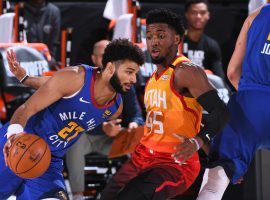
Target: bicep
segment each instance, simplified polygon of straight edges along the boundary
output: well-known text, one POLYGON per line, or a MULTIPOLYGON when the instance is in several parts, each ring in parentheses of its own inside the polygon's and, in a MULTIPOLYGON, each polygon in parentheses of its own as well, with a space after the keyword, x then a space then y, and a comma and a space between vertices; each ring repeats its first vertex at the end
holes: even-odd
POLYGON ((26 101, 25 106, 33 113, 39 112, 41 110, 47 107, 58 100, 64 96, 68 96, 76 92, 81 87, 83 80, 79 77, 77 72, 70 68, 70 69, 65 70, 61 70, 56 73, 48 80, 26 101))
POLYGON ((62 84, 59 84, 58 79, 59 78, 51 78, 50 80, 45 82, 29 99, 25 102, 25 105, 29 111, 29 112, 34 113, 36 113, 42 110, 58 100, 62 97, 64 96, 64 94, 61 89, 62 85, 61 87, 62 84))
POLYGON ((243 60, 245 55, 246 43, 248 27, 249 27, 248 22, 246 21, 243 26, 238 37, 233 54, 229 63, 228 68, 228 74, 233 73, 240 70, 238 69, 241 69, 243 60))
POLYGON ((206 92, 214 89, 212 85, 210 84, 206 75, 204 71, 199 67, 185 67, 184 69, 178 70, 176 71, 176 75, 175 82, 179 82, 176 85, 177 88, 187 88, 191 95, 195 98, 199 97, 202 94, 206 92))

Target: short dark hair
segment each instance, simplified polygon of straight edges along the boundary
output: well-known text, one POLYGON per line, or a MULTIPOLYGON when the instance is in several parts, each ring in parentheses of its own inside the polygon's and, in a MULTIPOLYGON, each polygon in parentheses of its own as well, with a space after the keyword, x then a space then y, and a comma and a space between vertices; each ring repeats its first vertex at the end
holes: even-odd
POLYGON ((156 9, 149 11, 147 15, 146 22, 147 25, 155 23, 164 23, 168 25, 175 30, 177 34, 179 34, 182 39, 182 35, 183 36, 185 30, 183 24, 182 18, 175 13, 168 9, 162 8, 158 9, 156 9))
POLYGON ((186 0, 185 5, 185 11, 186 13, 192 4, 204 3, 208 6, 206 7, 209 8, 209 4, 208 0, 186 0))
POLYGON ((144 54, 142 50, 136 45, 135 45, 131 42, 130 42, 126 39, 116 39, 114 40, 113 40, 106 46, 102 60, 103 69, 105 69, 108 62, 111 62, 123 60, 130 60, 138 64, 138 65, 142 65, 144 62, 144 54))

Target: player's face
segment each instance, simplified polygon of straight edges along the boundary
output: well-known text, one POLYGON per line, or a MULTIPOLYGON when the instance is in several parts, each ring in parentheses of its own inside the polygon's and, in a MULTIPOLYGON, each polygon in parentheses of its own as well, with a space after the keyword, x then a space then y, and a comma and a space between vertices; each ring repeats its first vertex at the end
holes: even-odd
POLYGON ((136 74, 139 70, 139 66, 138 64, 134 62, 129 60, 126 60, 122 62, 121 61, 115 62, 116 71, 114 73, 110 80, 110 82, 115 91, 119 93, 123 93, 128 92, 131 88, 136 82, 136 74))
POLYGON ((192 4, 189 8, 185 14, 188 24, 189 28, 191 28, 195 30, 200 30, 204 29, 204 28, 208 21, 210 17, 210 16, 207 5, 204 3, 199 3, 195 4, 192 4))
POLYGON ((165 23, 154 23, 152 24, 147 25, 146 32, 146 38, 147 48, 150 55, 151 55, 152 61, 155 64, 159 64, 166 63, 168 59, 171 59, 175 57, 177 51, 177 47, 180 41, 180 36, 175 34, 177 33, 165 23))

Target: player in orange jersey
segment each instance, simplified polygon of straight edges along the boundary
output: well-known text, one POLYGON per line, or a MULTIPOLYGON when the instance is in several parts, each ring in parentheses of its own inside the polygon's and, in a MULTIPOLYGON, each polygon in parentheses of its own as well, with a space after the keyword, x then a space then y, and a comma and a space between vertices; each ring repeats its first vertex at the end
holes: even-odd
POLYGON ((218 96, 216 91, 209 83, 206 75, 201 68, 193 64, 184 56, 177 56, 178 45, 182 40, 184 29, 180 20, 176 14, 166 9, 158 9, 149 12, 146 22, 147 26, 147 47, 152 59, 153 63, 157 65, 157 69, 151 77, 146 86, 144 101, 146 107, 147 115, 145 131, 144 135, 132 156, 123 166, 111 180, 102 193, 101 198, 106 200, 113 199, 121 200, 150 199, 161 200, 171 198, 186 191, 195 180, 200 170, 200 165, 197 150, 200 149, 205 142, 209 141, 208 136, 213 136, 222 128, 229 118, 227 108, 218 96), (200 131, 201 117, 203 108, 209 113, 204 126, 200 131))

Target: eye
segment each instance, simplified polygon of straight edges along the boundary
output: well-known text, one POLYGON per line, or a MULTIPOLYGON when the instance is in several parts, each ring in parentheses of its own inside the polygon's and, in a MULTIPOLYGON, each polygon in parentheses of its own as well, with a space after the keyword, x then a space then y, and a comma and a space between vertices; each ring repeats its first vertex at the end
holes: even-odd
POLYGON ((147 35, 146 38, 147 40, 151 40, 152 38, 152 36, 151 35, 147 35))
POLYGON ((165 35, 163 34, 159 34, 158 37, 160 39, 164 39, 165 37, 165 35))

